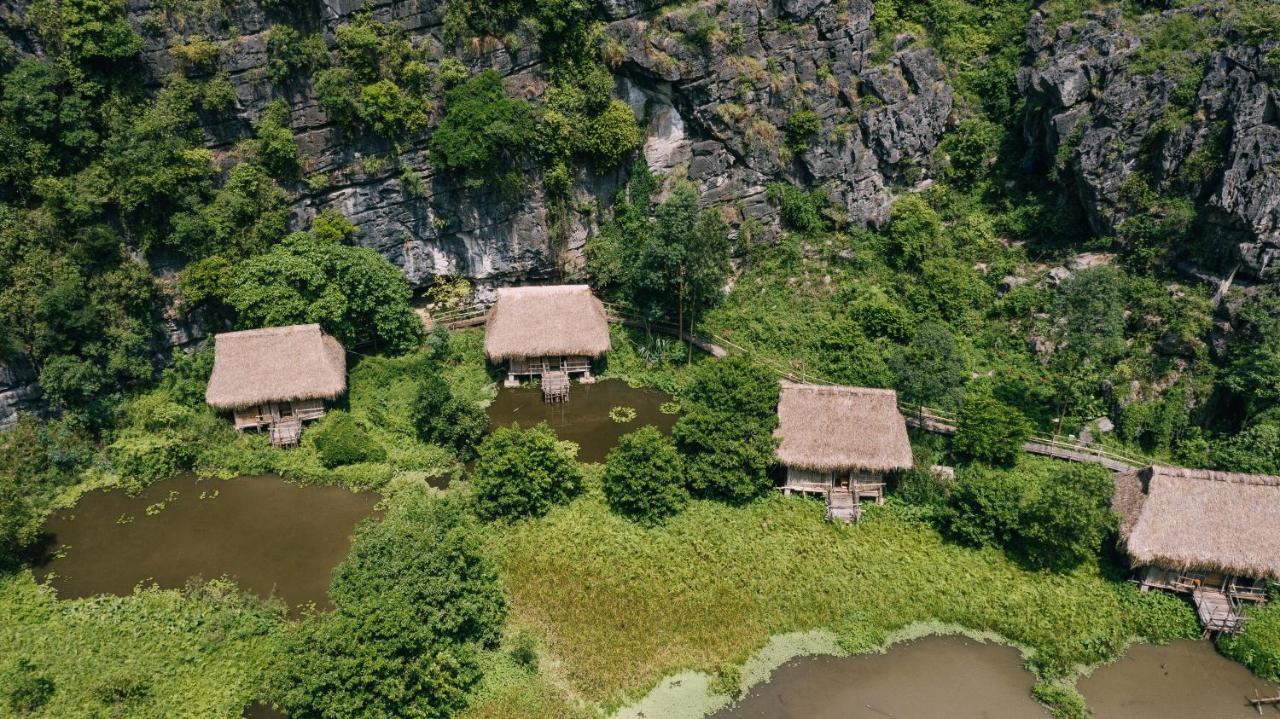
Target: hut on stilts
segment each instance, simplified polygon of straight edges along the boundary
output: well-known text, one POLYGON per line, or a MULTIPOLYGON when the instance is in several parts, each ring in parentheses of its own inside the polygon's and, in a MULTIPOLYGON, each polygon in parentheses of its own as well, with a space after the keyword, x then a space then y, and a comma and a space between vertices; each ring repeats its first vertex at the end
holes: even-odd
POLYGON ((336 339, 324 333, 317 324, 310 324, 221 333, 214 337, 214 366, 206 391, 206 402, 215 409, 231 412, 237 429, 267 429, 273 444, 285 446, 297 445, 303 422, 324 416, 326 401, 339 397, 346 392, 346 363, 344 349, 336 339))
POLYGON ((603 306, 586 285, 563 285, 498 289, 497 298, 486 319, 485 352, 490 361, 506 365, 506 386, 518 386, 521 378, 539 378, 546 401, 566 401, 568 396, 570 378, 576 377, 586 384, 593 381, 592 360, 606 354, 611 347, 606 313, 603 306))
POLYGON ((904 419, 898 409, 896 393, 892 390, 837 386, 819 386, 783 381, 778 409, 779 426, 775 432, 779 442, 776 452, 779 462, 786 466, 787 475, 782 490, 787 496, 794 492, 821 494, 826 498, 828 519, 850 522, 861 518, 863 502, 883 503, 886 477, 889 473, 912 468, 913 459, 904 419))
POLYGON ((1120 517, 1119 547, 1127 557, 1134 572, 1133 580, 1145 592, 1154 587, 1191 596, 1206 635, 1239 632, 1246 619, 1243 606, 1267 601, 1267 583, 1280 579, 1280 477, 1157 466, 1116 474, 1113 507, 1120 517))

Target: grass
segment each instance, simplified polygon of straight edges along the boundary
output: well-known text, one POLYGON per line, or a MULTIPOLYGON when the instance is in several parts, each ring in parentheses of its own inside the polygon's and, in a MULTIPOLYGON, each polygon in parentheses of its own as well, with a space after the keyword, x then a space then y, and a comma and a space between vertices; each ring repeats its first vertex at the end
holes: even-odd
POLYGON ((920 622, 940 622, 999 635, 1029 649, 1032 667, 1045 677, 1068 675, 1077 666, 1113 658, 1135 637, 1158 640, 1195 635, 1194 617, 1182 601, 1160 594, 1142 594, 1087 567, 1067 576, 1025 571, 998 552, 960 547, 946 542, 902 506, 873 510, 860 526, 844 527, 824 522, 819 504, 798 498, 769 497, 739 509, 701 500, 660 528, 644 529, 610 513, 596 491, 542 518, 495 531, 489 548, 501 566, 516 622, 536 633, 566 686, 582 700, 610 710, 639 697, 666 675, 691 669, 714 675, 745 660, 776 634, 830 628, 848 651, 862 651, 883 644, 894 631, 920 622))
POLYGON ((53 681, 54 692, 39 717, 106 717, 239 716, 242 708, 255 698, 273 663, 278 660, 279 639, 284 628, 283 607, 273 607, 241 595, 229 582, 212 582, 190 592, 144 588, 126 597, 103 596, 60 602, 27 571, 0 577, 0 686, 20 658, 29 661, 34 672, 53 681))

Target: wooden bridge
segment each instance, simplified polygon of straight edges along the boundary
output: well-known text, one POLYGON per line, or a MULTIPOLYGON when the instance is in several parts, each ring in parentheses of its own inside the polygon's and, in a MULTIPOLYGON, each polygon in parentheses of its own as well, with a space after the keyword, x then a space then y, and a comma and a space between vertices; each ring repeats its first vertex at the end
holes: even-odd
MULTIPOLYGON (((676 337, 718 358, 734 354, 747 355, 757 364, 770 370, 781 377, 795 382, 830 385, 835 384, 800 368, 787 366, 723 336, 712 333, 704 335, 666 323, 648 321, 631 308, 617 303, 603 303, 610 322, 649 330, 676 337)), ((1122 472, 1150 465, 1151 459, 1093 442, 1085 443, 1059 436, 1035 433, 1022 445, 1025 452, 1067 461, 1097 463, 1114 472, 1122 472)), ((417 310, 428 332, 439 324, 451 329, 465 328, 484 324, 489 308, 489 304, 477 302, 431 313, 424 309, 417 310)), ((899 406, 909 426, 933 433, 951 435, 956 432, 957 422, 954 417, 932 408, 903 405, 899 406)))

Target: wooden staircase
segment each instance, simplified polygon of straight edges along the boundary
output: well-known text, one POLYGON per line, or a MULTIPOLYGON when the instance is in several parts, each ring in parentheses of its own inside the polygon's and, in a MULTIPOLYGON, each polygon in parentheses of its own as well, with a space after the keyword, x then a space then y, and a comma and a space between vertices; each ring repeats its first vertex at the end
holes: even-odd
POLYGON ((1238 604, 1220 590, 1207 587, 1198 587, 1192 593, 1193 601, 1206 636, 1217 633, 1237 633, 1244 627, 1245 617, 1238 604))
POLYGON ((568 400, 570 384, 568 375, 565 371, 552 371, 541 374, 541 385, 544 402, 564 402, 568 400))
POLYGON ((300 438, 302 423, 300 419, 295 417, 282 419, 270 425, 269 429, 270 443, 275 446, 292 447, 297 446, 300 438))
POLYGON ((860 519, 861 513, 861 508, 854 494, 848 488, 832 488, 827 493, 827 503, 826 520, 831 521, 842 521, 848 524, 860 519))

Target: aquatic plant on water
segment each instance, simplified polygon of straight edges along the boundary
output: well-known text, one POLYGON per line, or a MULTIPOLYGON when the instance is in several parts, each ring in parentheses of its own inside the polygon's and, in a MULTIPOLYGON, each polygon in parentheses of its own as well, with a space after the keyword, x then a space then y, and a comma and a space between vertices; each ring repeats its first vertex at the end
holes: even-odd
POLYGON ((609 416, 612 421, 619 423, 628 423, 635 420, 637 416, 637 411, 634 407, 626 406, 618 406, 613 408, 609 412, 609 416))

